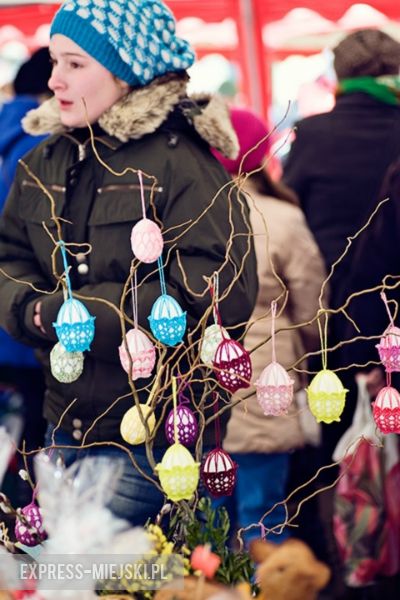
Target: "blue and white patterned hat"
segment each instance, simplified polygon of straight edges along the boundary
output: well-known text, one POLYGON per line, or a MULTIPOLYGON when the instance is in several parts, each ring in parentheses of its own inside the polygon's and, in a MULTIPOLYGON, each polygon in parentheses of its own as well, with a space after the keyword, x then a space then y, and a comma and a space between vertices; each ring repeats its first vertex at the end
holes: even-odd
POLYGON ((117 77, 133 86, 144 86, 157 77, 167 73, 185 70, 194 63, 194 53, 188 42, 175 35, 175 20, 169 9, 159 0, 66 0, 56 14, 51 25, 50 36, 61 34, 71 39, 117 77))

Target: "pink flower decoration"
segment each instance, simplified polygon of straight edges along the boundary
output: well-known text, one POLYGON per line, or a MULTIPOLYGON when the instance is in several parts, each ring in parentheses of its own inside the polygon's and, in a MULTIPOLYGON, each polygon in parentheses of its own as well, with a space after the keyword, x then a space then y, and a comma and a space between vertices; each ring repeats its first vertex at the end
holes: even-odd
POLYGON ((218 568, 221 562, 221 558, 210 550, 210 546, 208 545, 200 545, 195 548, 192 553, 191 558, 191 565, 194 570, 199 570, 204 574, 206 578, 211 579, 214 575, 218 568))

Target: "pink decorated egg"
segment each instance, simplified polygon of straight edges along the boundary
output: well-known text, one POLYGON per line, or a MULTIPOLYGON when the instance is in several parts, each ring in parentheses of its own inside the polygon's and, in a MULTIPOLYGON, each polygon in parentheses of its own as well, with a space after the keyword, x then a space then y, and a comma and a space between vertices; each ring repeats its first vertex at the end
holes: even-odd
POLYGON ((126 345, 124 341, 124 339, 119 347, 119 354, 121 363, 124 370, 128 373, 130 364, 129 355, 132 361, 131 372, 132 381, 134 381, 140 378, 146 378, 150 376, 154 367, 156 359, 156 353, 155 348, 149 337, 142 331, 137 328, 133 328, 126 333, 126 345), (129 348, 127 352, 126 346, 129 348))
POLYGON ((391 325, 386 331, 380 340, 380 343, 376 345, 382 363, 388 372, 396 372, 400 371, 400 328, 391 325))
POLYGON ((289 376, 286 370, 277 362, 273 360, 262 372, 259 378, 256 382, 257 394, 257 398, 262 408, 265 415, 269 415, 278 416, 286 413, 293 399, 293 389, 294 381, 289 376))
POLYGON ((131 248, 136 258, 145 263, 153 263, 161 256, 163 248, 163 240, 160 228, 155 222, 146 218, 142 218, 133 228, 131 234, 131 248))
POLYGON ((400 434, 400 394, 396 389, 390 386, 386 386, 380 390, 373 405, 373 415, 377 426, 381 432, 385 434, 392 433, 400 434))

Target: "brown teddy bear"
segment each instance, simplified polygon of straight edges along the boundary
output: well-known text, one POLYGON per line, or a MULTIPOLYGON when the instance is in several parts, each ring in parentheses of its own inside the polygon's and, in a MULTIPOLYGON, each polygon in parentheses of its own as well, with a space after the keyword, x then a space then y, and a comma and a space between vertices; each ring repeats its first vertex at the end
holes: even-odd
MULTIPOLYGON (((261 590, 256 600, 316 600, 319 591, 326 586, 330 578, 330 569, 324 564, 317 560, 310 548, 300 540, 291 539, 279 545, 261 540, 254 540, 250 547, 250 554, 253 560, 258 564, 257 573, 257 581, 261 590)), ((154 600, 252 600, 250 585, 245 583, 232 588, 226 587, 213 581, 201 581, 196 577, 185 577, 183 587, 166 586, 156 593, 154 600)))
POLYGON ((258 565, 257 572, 257 580, 261 591, 258 600, 316 600, 318 592, 326 586, 330 578, 330 569, 324 564, 317 560, 310 548, 302 541, 295 539, 290 539, 279 545, 261 540, 254 540, 250 547, 250 555, 258 565))

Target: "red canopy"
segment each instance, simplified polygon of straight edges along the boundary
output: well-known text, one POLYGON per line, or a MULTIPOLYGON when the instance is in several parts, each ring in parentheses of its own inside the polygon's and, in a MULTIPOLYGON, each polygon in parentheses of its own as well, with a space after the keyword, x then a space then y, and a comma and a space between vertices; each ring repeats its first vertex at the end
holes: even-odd
MULTIPOLYGON (((250 0, 165 0, 178 20, 188 17, 197 17, 208 23, 217 22, 230 17, 237 23, 238 43, 235 49, 230 48, 217 50, 240 65, 243 76, 243 90, 248 101, 254 108, 266 114, 269 95, 269 77, 271 54, 262 41, 262 28, 267 24, 282 18, 291 10, 299 7, 300 2, 302 7, 314 10, 327 19, 336 21, 354 4, 353 0, 330 0, 323 2, 318 0, 250 0)), ((39 26, 50 22, 59 4, 50 0, 32 3, 14 0, 0 6, 0 26, 13 25, 28 37, 33 36, 39 26)), ((400 20, 400 0, 368 0, 369 5, 394 20, 400 20)), ((207 46, 196 48, 199 56, 216 50, 207 46)))

